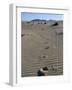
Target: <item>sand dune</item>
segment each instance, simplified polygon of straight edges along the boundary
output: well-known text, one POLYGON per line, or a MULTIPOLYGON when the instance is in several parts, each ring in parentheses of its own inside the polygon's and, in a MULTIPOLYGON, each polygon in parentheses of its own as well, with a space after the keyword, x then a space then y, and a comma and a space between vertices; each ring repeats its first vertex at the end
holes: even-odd
POLYGON ((49 76, 54 75, 62 75, 63 73, 63 23, 62 21, 48 21, 45 23, 39 23, 35 22, 37 23, 32 22, 34 23, 30 22, 22 22, 21 43, 22 47, 21 48, 22 52, 21 50, 22 54, 22 74, 21 72, 22 77, 27 76, 37 76, 37 71, 41 68, 46 66, 47 68, 48 66, 48 74, 49 76), (54 23, 58 22, 56 23, 58 23, 58 25, 54 25, 54 23))

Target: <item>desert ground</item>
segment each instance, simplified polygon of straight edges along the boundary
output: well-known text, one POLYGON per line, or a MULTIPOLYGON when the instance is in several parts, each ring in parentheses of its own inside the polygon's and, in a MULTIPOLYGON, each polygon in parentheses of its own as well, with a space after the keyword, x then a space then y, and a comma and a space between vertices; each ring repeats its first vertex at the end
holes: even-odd
POLYGON ((29 22, 23 21, 21 23, 21 54, 22 52, 21 57, 21 76, 24 77, 33 76, 37 76, 37 74, 38 70, 39 70, 44 67, 47 67, 48 69, 48 73, 46 75, 48 76, 63 75, 63 21, 61 20, 51 20, 47 21, 41 20, 33 20, 29 22))

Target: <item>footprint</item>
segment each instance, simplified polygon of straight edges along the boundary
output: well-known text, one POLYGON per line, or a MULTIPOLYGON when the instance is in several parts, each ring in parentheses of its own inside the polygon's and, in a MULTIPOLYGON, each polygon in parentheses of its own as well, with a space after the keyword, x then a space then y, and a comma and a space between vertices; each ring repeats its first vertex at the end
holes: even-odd
POLYGON ((21 37, 25 36, 25 34, 22 34, 21 37))
POLYGON ((45 48, 45 49, 49 49, 51 47, 48 46, 46 47, 45 48))

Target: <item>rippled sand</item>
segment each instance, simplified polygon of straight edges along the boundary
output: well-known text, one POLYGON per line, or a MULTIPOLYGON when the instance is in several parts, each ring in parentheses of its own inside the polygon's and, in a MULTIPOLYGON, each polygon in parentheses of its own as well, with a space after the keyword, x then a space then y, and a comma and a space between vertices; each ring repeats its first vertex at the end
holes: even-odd
POLYGON ((63 23, 62 21, 58 21, 57 20, 58 24, 57 26, 53 26, 48 23, 44 24, 38 24, 26 23, 22 22, 22 26, 21 41, 21 46, 22 44, 21 51, 22 49, 21 53, 22 53, 21 59, 22 57, 22 61, 21 65, 22 63, 21 71, 22 71, 21 75, 22 77, 27 76, 37 76, 37 71, 41 68, 46 67, 44 66, 48 67, 48 74, 47 74, 48 76, 55 75, 63 75, 63 23))

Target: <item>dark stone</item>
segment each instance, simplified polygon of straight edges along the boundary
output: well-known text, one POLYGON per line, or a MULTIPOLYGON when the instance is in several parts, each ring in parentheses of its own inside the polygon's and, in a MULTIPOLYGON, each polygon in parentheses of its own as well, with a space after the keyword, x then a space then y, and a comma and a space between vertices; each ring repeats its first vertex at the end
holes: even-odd
POLYGON ((46 58, 45 54, 43 57, 44 58, 46 58))
POLYGON ((46 22, 43 23, 46 24, 46 22))
POLYGON ((26 34, 22 34, 21 37, 22 37, 26 34))
POLYGON ((47 67, 43 67, 43 70, 47 71, 49 69, 47 67))
POLYGON ((37 75, 38 76, 45 76, 45 75, 42 71, 38 70, 37 75))
POLYGON ((29 23, 31 22, 26 22, 29 23))
POLYGON ((51 26, 58 26, 59 25, 58 22, 56 22, 51 26))
POLYGON ((63 32, 61 32, 57 35, 63 35, 63 32))
POLYGON ((48 46, 44 49, 49 49, 49 46, 48 46))

